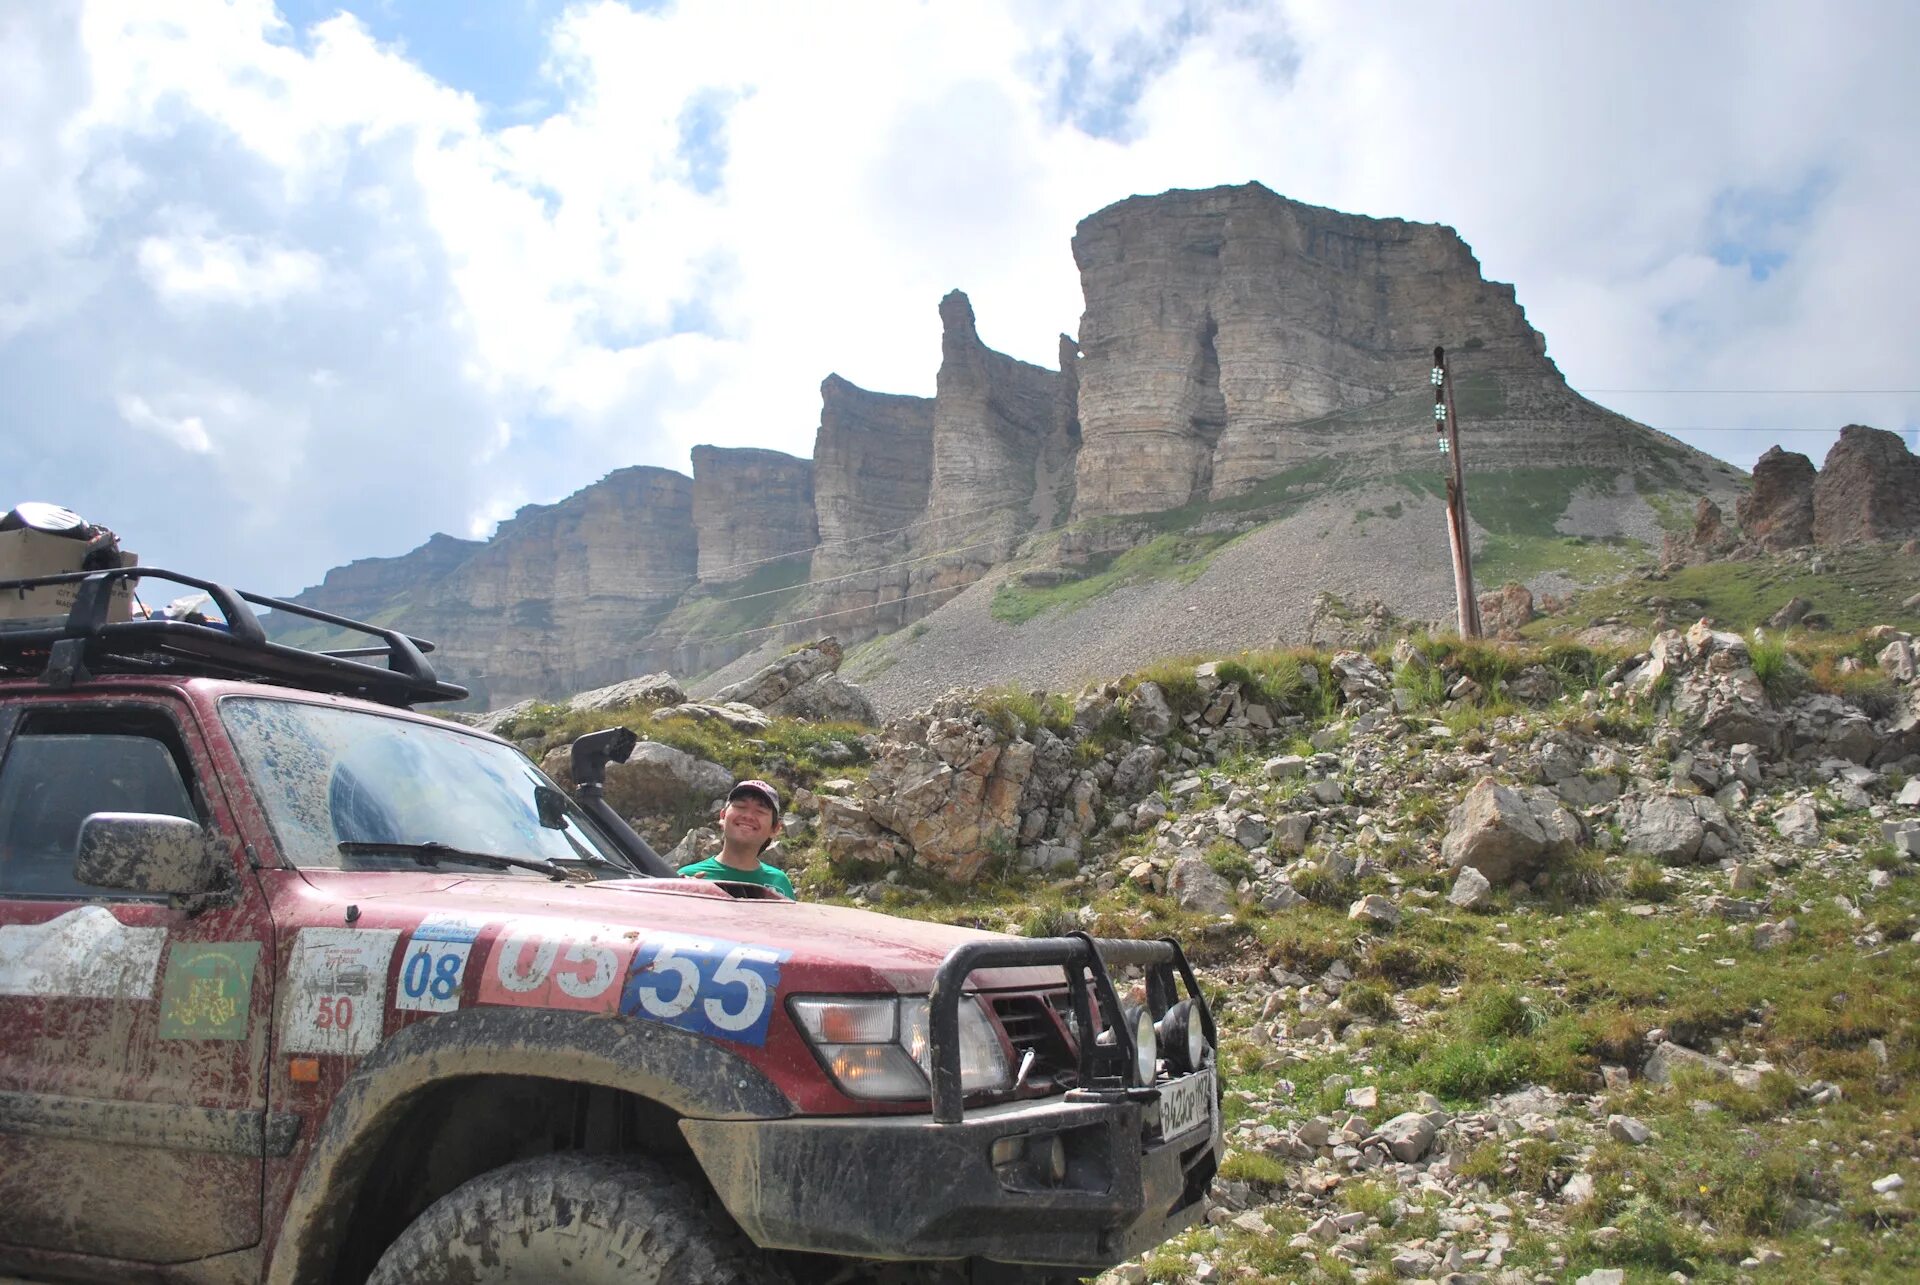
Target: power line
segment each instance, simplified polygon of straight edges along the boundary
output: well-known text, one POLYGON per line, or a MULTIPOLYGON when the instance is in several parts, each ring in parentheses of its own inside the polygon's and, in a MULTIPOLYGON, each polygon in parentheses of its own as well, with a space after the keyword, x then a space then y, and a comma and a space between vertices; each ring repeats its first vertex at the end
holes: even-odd
POLYGON ((700 600, 698 605, 717 607, 774 595, 812 589, 820 586, 860 577, 974 550, 1001 545, 1010 536, 997 539, 956 546, 896 562, 884 564, 817 580, 808 580, 781 588, 771 589, 720 600, 700 600))
POLYGON ((1040 494, 1056 494, 1076 484, 1073 480, 1023 498, 975 510, 920 519, 895 528, 825 541, 776 555, 729 564, 709 570, 702 575, 702 579, 710 579, 722 572, 758 566, 812 553, 820 549, 878 539, 934 523, 978 516, 1030 504, 1040 494))
POLYGON ((1920 389, 1643 389, 1621 388, 1574 388, 1574 392, 1584 395, 1607 394, 1692 395, 1832 395, 1867 396, 1872 395, 1901 396, 1920 395, 1920 389))
POLYGON ((978 582, 970 580, 967 584, 953 585, 852 608, 774 623, 769 625, 718 635, 681 638, 668 643, 655 644, 644 649, 645 652, 671 651, 680 647, 707 643, 722 642, 783 629, 797 625, 887 608, 899 604, 942 594, 957 593, 978 582))

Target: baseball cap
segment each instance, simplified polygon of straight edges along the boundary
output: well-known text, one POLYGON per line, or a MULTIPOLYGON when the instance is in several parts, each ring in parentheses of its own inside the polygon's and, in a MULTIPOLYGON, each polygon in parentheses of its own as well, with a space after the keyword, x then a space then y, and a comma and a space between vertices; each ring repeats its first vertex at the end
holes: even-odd
POLYGON ((727 798, 729 802, 742 796, 751 797, 763 802, 770 808, 775 822, 779 822, 782 810, 780 797, 775 787, 765 781, 756 779, 746 779, 736 783, 729 792, 727 798))

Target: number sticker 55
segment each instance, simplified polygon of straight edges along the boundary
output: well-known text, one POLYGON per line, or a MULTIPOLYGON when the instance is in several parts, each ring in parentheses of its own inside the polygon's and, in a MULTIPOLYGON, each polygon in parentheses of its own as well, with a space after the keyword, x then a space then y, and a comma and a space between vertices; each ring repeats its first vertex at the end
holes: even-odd
POLYGON ((646 941, 637 948, 621 1003, 623 1013, 756 1047, 764 1045, 773 1001, 778 991, 781 965, 791 952, 719 939, 674 936, 646 941))

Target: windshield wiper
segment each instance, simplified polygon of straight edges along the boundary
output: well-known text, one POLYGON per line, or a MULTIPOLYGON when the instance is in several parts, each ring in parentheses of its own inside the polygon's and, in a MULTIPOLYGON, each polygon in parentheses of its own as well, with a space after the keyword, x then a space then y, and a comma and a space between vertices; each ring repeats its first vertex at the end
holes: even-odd
POLYGON ((565 870, 549 860, 463 850, 436 841, 420 842, 385 841, 343 841, 337 845, 339 851, 347 855, 394 853, 409 857, 422 866, 435 867, 445 861, 473 863, 497 869, 518 868, 539 872, 556 881, 566 881, 570 878, 565 870))

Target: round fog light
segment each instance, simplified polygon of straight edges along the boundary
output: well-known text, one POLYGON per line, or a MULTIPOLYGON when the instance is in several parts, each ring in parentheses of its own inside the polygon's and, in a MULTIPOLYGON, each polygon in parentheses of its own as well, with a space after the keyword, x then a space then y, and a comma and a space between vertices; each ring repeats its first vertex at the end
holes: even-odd
POLYGON ((1134 1027, 1136 1048, 1135 1083, 1141 1086, 1150 1086, 1155 1082, 1158 1057, 1157 1031, 1150 1011, 1142 1007, 1136 1013, 1134 1027))
POLYGON ((1181 1073, 1191 1073, 1202 1068, 1207 1047, 1204 1029, 1198 1007, 1192 1000, 1184 1000, 1172 1006, 1162 1018, 1158 1028, 1161 1045, 1167 1050, 1169 1062, 1177 1062, 1175 1069, 1181 1073))
POLYGON ((1063 1182, 1067 1174, 1067 1157, 1063 1138, 1055 1134, 1049 1141, 1046 1154, 1049 1175, 1052 1182, 1056 1184, 1063 1182))

